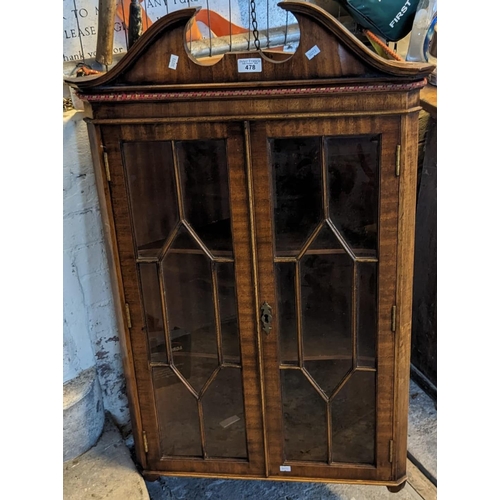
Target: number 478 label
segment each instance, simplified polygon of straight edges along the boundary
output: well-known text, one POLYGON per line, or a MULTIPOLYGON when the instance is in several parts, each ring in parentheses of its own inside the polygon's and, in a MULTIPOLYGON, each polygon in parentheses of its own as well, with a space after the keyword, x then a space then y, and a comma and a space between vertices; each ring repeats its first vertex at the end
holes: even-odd
POLYGON ((246 59, 238 59, 238 73, 262 72, 262 59, 258 58, 250 58, 246 59))

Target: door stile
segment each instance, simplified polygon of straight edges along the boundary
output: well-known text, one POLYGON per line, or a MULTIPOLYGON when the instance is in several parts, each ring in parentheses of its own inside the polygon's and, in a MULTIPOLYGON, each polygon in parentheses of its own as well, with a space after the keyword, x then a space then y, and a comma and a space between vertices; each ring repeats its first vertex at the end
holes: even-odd
POLYGON ((395 370, 394 427, 396 432, 393 465, 394 479, 398 480, 406 475, 406 463, 409 392, 411 345, 412 301, 413 287, 415 218, 418 150, 417 149, 418 139, 419 117, 418 113, 401 116, 401 158, 399 199, 398 236, 399 242, 397 261, 398 265, 395 328, 395 355, 396 363, 395 370))
POLYGON ((142 440, 142 422, 135 370, 135 364, 129 332, 127 326, 125 293, 121 274, 120 261, 117 237, 110 194, 110 186, 108 182, 105 163, 98 152, 107 153, 103 143, 101 127, 88 121, 87 125, 93 158, 100 210, 103 218, 107 223, 103 224, 111 278, 111 283, 120 339, 120 345, 126 382, 126 389, 129 403, 134 441, 138 444, 136 450, 137 458, 143 468, 147 466, 147 459, 142 440), (97 168, 98 164, 102 168, 97 168))
POLYGON ((381 131, 380 158, 379 234, 378 291, 378 306, 377 379, 377 466, 380 480, 392 480, 392 453, 394 404, 393 399, 395 354, 394 333, 392 329, 392 309, 395 304, 396 296, 396 274, 399 178, 395 175, 399 133, 399 120, 395 118, 388 118, 379 125, 381 131))
POLYGON ((260 307, 266 301, 271 307, 273 312, 272 325, 269 334, 265 333, 259 320, 257 334, 261 351, 261 358, 263 393, 265 399, 266 447, 267 465, 266 476, 272 476, 276 474, 277 464, 283 462, 283 457, 280 453, 283 448, 283 434, 281 414, 281 402, 279 380, 279 363, 276 333, 279 327, 276 312, 277 308, 275 284, 273 254, 273 240, 272 217, 270 201, 272 197, 271 188, 272 184, 270 170, 265 125, 257 122, 250 122, 248 126, 246 135, 251 153, 249 168, 249 178, 254 188, 253 196, 249 198, 254 200, 253 208, 255 216, 256 250, 258 257, 256 264, 256 270, 258 282, 256 316, 260 317, 260 307))
POLYGON ((258 204, 257 194, 259 190, 254 188, 260 184, 255 184, 253 171, 254 159, 252 147, 252 140, 249 121, 243 123, 244 131, 245 163, 247 187, 247 192, 250 226, 250 244, 252 264, 251 272, 253 283, 254 302, 255 334, 259 364, 259 371, 258 369, 261 403, 261 411, 262 433, 264 450, 264 464, 265 476, 269 478, 269 449, 268 444, 266 400, 264 370, 264 357, 263 344, 261 335, 262 331, 260 320, 261 297, 260 266, 261 261, 257 234, 261 234, 256 224, 256 208, 258 204))
POLYGON ((130 217, 125 173, 122 161, 121 150, 121 143, 123 132, 122 127, 103 127, 103 141, 108 157, 110 180, 110 195, 115 225, 119 263, 121 269, 124 292, 124 299, 129 308, 131 328, 126 329, 125 334, 130 340, 135 371, 137 389, 142 425, 142 433, 146 433, 148 441, 148 449, 147 453, 141 436, 136 446, 143 451, 146 461, 145 468, 151 467, 151 463, 159 456, 159 444, 156 438, 157 434, 156 408, 151 375, 149 367, 149 348, 143 328, 145 321, 142 306, 142 297, 140 292, 138 268, 136 264, 135 247, 132 224, 130 217))
POLYGON ((258 326, 257 319, 254 312, 256 307, 256 296, 255 292, 257 284, 254 274, 254 254, 252 250, 252 212, 248 210, 249 205, 247 175, 247 148, 244 128, 241 123, 236 122, 228 125, 228 161, 234 258, 235 258, 236 295, 240 330, 241 359, 246 412, 248 456, 250 464, 249 472, 261 476, 265 473, 266 461, 266 449, 264 439, 262 414, 264 410, 262 391, 262 380, 259 374, 259 351, 255 336, 258 326))

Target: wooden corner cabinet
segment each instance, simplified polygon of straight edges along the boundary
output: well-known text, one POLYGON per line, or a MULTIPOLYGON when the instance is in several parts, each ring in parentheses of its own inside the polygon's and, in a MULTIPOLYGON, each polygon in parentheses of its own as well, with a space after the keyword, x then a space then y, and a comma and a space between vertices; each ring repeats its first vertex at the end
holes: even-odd
POLYGON ((228 53, 213 64, 196 62, 186 49, 185 30, 196 9, 179 10, 155 22, 117 65, 104 75, 67 79, 83 99, 109 247, 137 456, 147 478, 160 475, 350 482, 385 485, 395 491, 406 479, 406 450, 419 94, 433 65, 384 60, 359 41, 333 17, 313 4, 291 0, 278 5, 294 14, 300 25, 300 45, 292 56, 276 52, 228 53), (257 72, 245 72, 241 59, 258 59, 257 72))

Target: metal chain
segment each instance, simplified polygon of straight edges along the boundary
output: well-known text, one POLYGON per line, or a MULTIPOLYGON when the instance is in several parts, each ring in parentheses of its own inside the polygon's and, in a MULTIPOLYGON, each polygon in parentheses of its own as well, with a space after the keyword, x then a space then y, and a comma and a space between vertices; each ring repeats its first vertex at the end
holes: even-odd
MULTIPOLYGON (((129 48, 128 37, 128 24, 123 21, 123 24, 125 36, 125 41, 127 49, 127 52, 129 48)), ((125 10, 123 0, 120 0, 122 11, 123 18, 124 20, 126 19, 125 14, 125 10)))
POLYGON ((258 27, 256 13, 256 7, 255 0, 250 0, 251 16, 251 21, 253 30, 253 34, 255 42, 255 46, 258 52, 259 50, 260 52, 260 44, 258 27))
POLYGON ((78 16, 78 12, 79 12, 76 6, 76 0, 73 0, 74 10, 76 21, 78 31, 78 35, 80 44, 82 57, 83 63, 86 63, 85 58, 83 45, 82 38, 82 32, 80 28, 78 16))

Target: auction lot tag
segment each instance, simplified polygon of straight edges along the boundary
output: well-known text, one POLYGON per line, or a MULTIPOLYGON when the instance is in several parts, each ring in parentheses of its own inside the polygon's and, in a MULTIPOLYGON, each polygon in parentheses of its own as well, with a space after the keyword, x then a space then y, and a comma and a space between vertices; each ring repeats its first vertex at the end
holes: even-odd
POLYGON ((310 60, 320 53, 320 50, 317 45, 315 45, 305 53, 306 57, 310 60))
POLYGON ((174 54, 171 54, 171 55, 168 67, 171 69, 176 70, 179 58, 179 56, 174 54))
POLYGON ((238 72, 241 73, 262 72, 262 58, 250 58, 248 59, 238 59, 238 72))

